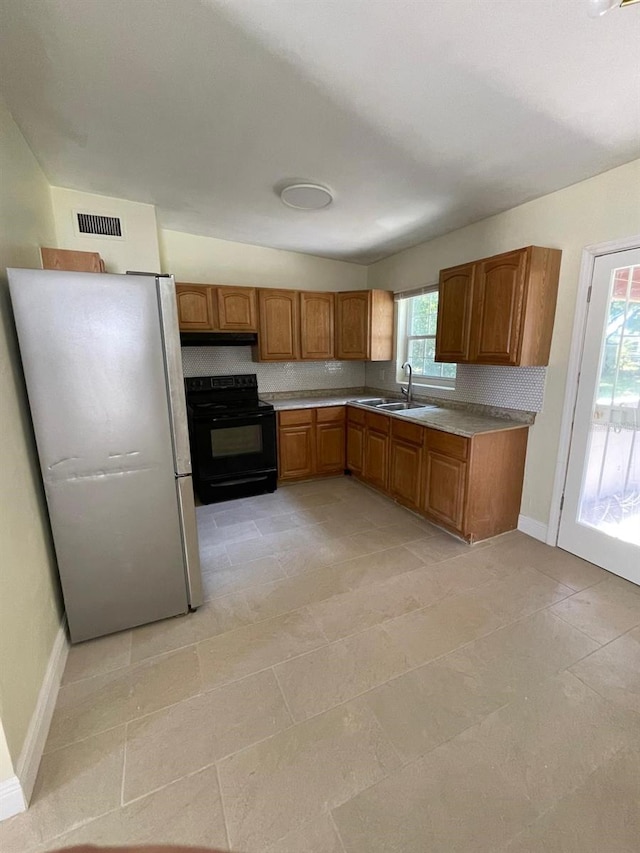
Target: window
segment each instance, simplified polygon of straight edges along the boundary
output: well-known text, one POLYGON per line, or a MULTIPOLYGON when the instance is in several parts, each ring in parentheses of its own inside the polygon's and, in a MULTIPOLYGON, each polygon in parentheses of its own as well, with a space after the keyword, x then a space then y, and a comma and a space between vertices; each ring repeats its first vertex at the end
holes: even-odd
POLYGON ((407 360, 412 365, 414 381, 418 384, 435 385, 451 388, 455 387, 456 363, 435 363, 435 344, 438 298, 438 286, 434 285, 415 295, 399 299, 398 359, 399 381, 404 380, 404 373, 399 366, 407 360))

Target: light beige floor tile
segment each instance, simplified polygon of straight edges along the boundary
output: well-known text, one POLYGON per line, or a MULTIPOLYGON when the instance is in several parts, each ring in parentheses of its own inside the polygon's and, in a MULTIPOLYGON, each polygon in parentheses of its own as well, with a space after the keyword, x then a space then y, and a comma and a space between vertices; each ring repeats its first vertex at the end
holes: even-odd
POLYGON ((245 590, 245 597, 250 610, 255 620, 268 619, 332 597, 346 590, 346 585, 341 576, 338 566, 331 566, 297 576, 290 577, 271 583, 245 590))
POLYGON ((344 581, 350 589, 363 589, 372 584, 384 581, 395 576, 417 569, 424 569, 424 563, 404 547, 400 546, 360 556, 339 564, 339 568, 344 581))
POLYGON ((41 853, 46 847, 41 841, 40 828, 33 817, 33 812, 29 810, 18 814, 13 817, 0 821, 0 850, 4 853, 41 853))
POLYGON ((370 552, 379 551, 407 544, 424 537, 424 528, 418 523, 409 518, 405 521, 378 527, 372 530, 356 534, 350 537, 356 542, 360 542, 368 548, 370 552))
POLYGON ((208 689, 233 681, 324 645, 326 640, 321 630, 305 608, 288 614, 247 626, 200 643, 198 647, 203 686, 208 689))
POLYGON ((484 603, 476 601, 471 594, 461 594, 444 599, 429 607, 397 618, 385 624, 385 629, 407 653, 413 666, 418 666, 455 650, 460 646, 489 633, 504 624, 504 620, 500 618, 484 603))
POLYGON ((598 644, 545 610, 519 622, 500 629, 445 657, 400 676, 367 694, 366 700, 403 760, 414 759, 459 733, 544 680, 597 648, 598 644))
POLYGON ((310 536, 307 528, 301 528, 277 533, 266 534, 257 539, 240 542, 226 543, 226 550, 233 566, 268 556, 278 555, 282 552, 307 545, 314 538, 310 536))
POLYGON ((606 853, 636 853, 639 847, 640 831, 640 751, 623 749, 592 774, 585 783, 570 793, 556 806, 536 821, 503 848, 504 853, 606 853))
POLYGON ((211 535, 210 540, 213 544, 222 544, 242 542, 253 540, 259 538, 261 534, 254 521, 242 521, 237 523, 216 528, 211 535))
POLYGON ((512 790, 496 766, 486 762, 471 761, 465 749, 454 739, 363 792, 333 811, 334 820, 347 853, 418 853, 429 851, 448 853, 494 853, 499 846, 534 819, 538 814, 529 799, 518 790, 512 790))
POLYGON ((341 639, 381 623, 389 619, 432 604, 443 596, 440 585, 423 568, 390 577, 386 580, 357 588, 311 605, 310 610, 329 640, 341 639))
POLYGON ((334 539, 338 539, 346 536, 350 536, 356 533, 362 535, 378 529, 377 525, 367 519, 364 515, 356 513, 349 514, 345 507, 340 517, 333 518, 317 523, 314 527, 313 534, 327 540, 334 539))
POLYGON ((612 579, 607 579, 564 600, 553 607, 553 612, 601 643, 606 643, 640 624, 640 597, 622 588, 612 579))
POLYGON ((640 627, 620 637, 571 667, 571 672, 602 696, 618 704, 640 713, 640 627))
POLYGON ((220 529, 243 522, 257 522, 261 519, 271 518, 280 515, 288 514, 291 510, 290 506, 286 503, 278 499, 276 495, 271 495, 272 500, 261 504, 252 503, 248 500, 243 502, 237 507, 228 505, 226 509, 217 513, 214 517, 218 528, 220 529))
POLYGON ((335 709, 284 731, 267 740, 223 760, 219 765, 220 781, 232 849, 258 851, 340 803, 382 778, 386 773, 398 766, 399 761, 368 709, 356 702, 335 709))
MULTIPOLYGON (((508 576, 518 570, 496 556, 492 547, 470 547, 453 540, 453 548, 457 550, 461 547, 465 549, 462 554, 439 561, 433 561, 430 556, 426 553, 424 563, 430 575, 440 586, 443 594, 455 594, 472 591, 494 581, 508 576)), ((416 543, 411 543, 406 548, 412 552, 421 550, 422 543, 416 549, 416 543)), ((439 544, 438 547, 441 551, 443 546, 439 544)))
MULTIPOLYGON (((327 814, 314 820, 300 828, 292 831, 279 841, 268 847, 264 853, 345 853, 335 828, 331 816, 327 814)), ((255 853, 263 853, 257 847, 255 853)))
POLYGON ((202 574, 213 571, 224 569, 231 565, 230 559, 227 553, 226 548, 223 544, 208 548, 204 548, 201 543, 200 550, 200 567, 202 574))
POLYGON ((407 548, 426 563, 434 563, 460 556, 471 554, 487 546, 483 543, 471 546, 445 533, 439 532, 433 535, 408 542, 407 548))
POLYGON ((442 850, 493 853, 579 785, 583 784, 594 770, 620 749, 629 745, 636 733, 624 726, 628 719, 566 672, 547 682, 531 694, 489 715, 484 720, 348 802, 333 813, 347 852, 442 850))
POLYGON ((505 622, 514 620, 551 605, 574 594, 572 589, 563 585, 534 569, 522 568, 509 575, 480 588, 473 593, 475 600, 486 604, 505 622))
POLYGON ((49 751, 121 724, 189 697, 200 691, 200 677, 196 647, 192 646, 173 653, 98 676, 63 686, 59 692, 46 747, 49 751))
POLYGON ((235 565, 209 572, 203 572, 202 578, 206 599, 213 599, 286 577, 286 573, 277 559, 273 556, 268 556, 242 564, 235 565))
POLYGON ((262 534, 267 534, 276 533, 288 530, 297 529, 316 523, 314 520, 310 520, 300 512, 290 512, 256 520, 256 525, 262 534))
POLYGON ((39 828, 43 842, 47 841, 87 821, 119 806, 124 756, 125 730, 122 726, 55 751, 44 756, 41 763, 28 815, 39 828))
POLYGON ((272 735, 291 724, 291 719, 273 672, 268 670, 216 690, 196 696, 133 722, 127 725, 126 760, 123 793, 124 803, 137 798, 213 763, 219 759, 272 735))
POLYGON ((150 624, 133 630, 132 637, 132 662, 138 662, 186 646, 251 623, 253 619, 242 592, 205 602, 196 612, 150 624))
POLYGON ((77 644, 70 647, 62 681, 64 685, 81 679, 105 673, 126 666, 130 663, 131 651, 131 631, 125 631, 77 644))
POLYGON ((539 570, 561 583, 577 591, 591 586, 606 578, 608 573, 598 567, 579 558, 559 548, 549 546, 518 531, 513 531, 496 540, 494 545, 496 552, 500 552, 510 559, 517 568, 531 567, 539 570))
POLYGON ((323 712, 368 690, 407 670, 410 666, 406 654, 389 636, 380 625, 356 635, 329 645, 275 667, 276 674, 294 719, 299 721, 323 712))
POLYGON ((345 561, 368 553, 367 547, 360 542, 354 542, 348 537, 331 540, 321 544, 307 544, 302 547, 289 550, 278 554, 278 559, 288 575, 293 576, 345 561))
POLYGON ((216 770, 213 766, 178 781, 148 796, 110 813, 57 840, 57 844, 64 847, 85 844, 110 845, 173 844, 227 849, 225 826, 219 792, 216 770))

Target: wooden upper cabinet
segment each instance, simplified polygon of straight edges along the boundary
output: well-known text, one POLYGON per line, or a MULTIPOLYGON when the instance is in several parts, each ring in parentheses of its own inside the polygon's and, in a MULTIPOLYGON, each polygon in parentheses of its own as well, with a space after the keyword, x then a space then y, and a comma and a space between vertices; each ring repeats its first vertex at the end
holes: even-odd
POLYGON ((336 357, 341 360, 390 360, 393 356, 393 295, 390 291, 371 290, 338 293, 336 299, 336 357))
POLYGON ((255 288, 245 287, 239 287, 221 286, 214 289, 217 302, 218 324, 219 329, 223 331, 243 331, 252 332, 257 331, 257 317, 256 294, 255 288))
POLYGON ((264 361, 291 361, 299 358, 299 305, 298 292, 290 290, 264 289, 258 289, 259 329, 259 360, 264 361))
POLYGON ((205 331, 215 329, 214 305, 210 292, 212 288, 200 285, 176 284, 176 294, 178 310, 179 329, 186 331, 205 331))
POLYGON ((303 292, 299 293, 300 303, 300 357, 304 360, 324 360, 333 359, 335 355, 334 331, 335 323, 335 294, 328 292, 303 292))
POLYGON ((441 271, 438 322, 436 340, 436 360, 514 366, 548 365, 558 287, 561 250, 530 246, 469 264, 441 271))
POLYGON ((481 262, 477 266, 477 294, 474 306, 472 361, 480 363, 516 365, 518 361, 525 293, 525 277, 527 265, 527 255, 523 252, 514 252, 481 262))
POLYGON ((462 266, 441 271, 439 281, 438 312, 435 361, 456 362, 466 362, 469 356, 471 329, 473 292, 475 269, 474 264, 467 264, 462 266))
POLYGON ((53 248, 41 247, 41 252, 42 268, 52 270, 83 272, 93 272, 98 273, 105 272, 104 262, 99 253, 82 251, 68 250, 53 248))

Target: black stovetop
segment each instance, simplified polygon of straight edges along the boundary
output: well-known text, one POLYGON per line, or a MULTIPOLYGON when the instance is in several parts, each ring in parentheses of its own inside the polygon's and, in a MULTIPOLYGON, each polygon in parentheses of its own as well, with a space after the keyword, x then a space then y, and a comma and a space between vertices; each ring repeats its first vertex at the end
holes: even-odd
POLYGON ((259 399, 256 374, 237 374, 235 375, 220 375, 204 377, 189 377, 185 379, 185 387, 188 406, 193 412, 201 415, 214 414, 265 412, 273 411, 273 406, 259 399))

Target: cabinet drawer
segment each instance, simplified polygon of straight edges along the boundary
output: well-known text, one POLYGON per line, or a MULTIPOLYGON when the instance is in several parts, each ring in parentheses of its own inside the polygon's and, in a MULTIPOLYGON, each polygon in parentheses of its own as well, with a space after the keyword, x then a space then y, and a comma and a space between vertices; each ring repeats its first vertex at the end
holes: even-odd
POLYGON ((365 411, 361 409, 351 406, 347 406, 347 416, 349 421, 353 423, 364 424, 365 420, 365 411))
POLYGON ((344 420, 345 416, 345 406, 331 406, 327 407, 321 407, 316 410, 317 423, 340 422, 344 420))
POLYGON ((421 446, 424 439, 425 427, 418 424, 406 422, 401 420, 393 419, 391 427, 393 437, 401 439, 406 442, 415 444, 421 446))
POLYGON ((314 420, 314 409, 308 408, 310 409, 289 410, 281 411, 278 414, 280 426, 309 425, 313 424, 314 420))
POLYGON ((466 460, 468 456, 469 439, 464 437, 427 428, 425 440, 427 448, 445 455, 464 460, 466 460))
POLYGON ((366 412, 365 415, 365 423, 367 427, 376 431, 386 434, 388 434, 390 429, 390 420, 389 416, 385 415, 366 412))

